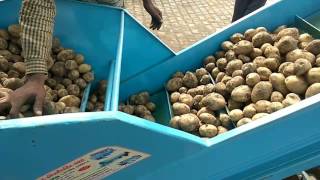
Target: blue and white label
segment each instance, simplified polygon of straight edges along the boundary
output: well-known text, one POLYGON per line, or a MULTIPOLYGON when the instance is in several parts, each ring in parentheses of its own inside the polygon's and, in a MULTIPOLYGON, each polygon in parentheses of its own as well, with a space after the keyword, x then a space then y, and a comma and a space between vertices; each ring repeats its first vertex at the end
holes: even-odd
POLYGON ((151 156, 148 154, 120 147, 114 146, 104 147, 93 151, 62 166, 38 178, 38 180, 62 180, 67 179, 74 180, 72 179, 82 180, 93 180, 102 179, 118 171, 149 157, 151 156))

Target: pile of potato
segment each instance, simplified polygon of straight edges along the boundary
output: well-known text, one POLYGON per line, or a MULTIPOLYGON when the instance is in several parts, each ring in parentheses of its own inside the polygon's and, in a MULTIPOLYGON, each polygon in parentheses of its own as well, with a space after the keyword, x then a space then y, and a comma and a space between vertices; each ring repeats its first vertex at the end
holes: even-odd
POLYGON ((222 50, 215 53, 215 56, 209 56, 204 61, 204 68, 198 69, 195 73, 189 72, 185 74, 179 72, 179 76, 175 75, 167 82, 167 88, 171 95, 172 108, 175 116, 171 121, 171 126, 175 128, 190 132, 199 129, 200 136, 212 137, 200 132, 202 126, 214 129, 212 134, 217 134, 214 121, 208 122, 199 108, 208 108, 211 112, 205 116, 210 115, 211 119, 219 119, 222 124, 221 113, 219 118, 212 111, 222 109, 226 104, 228 114, 223 114, 223 118, 229 119, 238 127, 251 122, 272 113, 301 101, 302 99, 310 97, 320 92, 320 40, 315 40, 310 34, 304 33, 300 33, 297 28, 288 28, 285 26, 280 26, 273 32, 268 32, 266 28, 262 27, 254 29, 248 29, 244 34, 238 33, 232 35, 228 41, 224 41, 221 45, 222 50), (203 86, 209 74, 214 80, 216 84, 208 84, 204 87, 210 86, 212 92, 206 92, 207 89, 203 87, 199 89, 198 85, 203 86), (199 73, 201 69, 201 78, 199 73))
POLYGON ((96 91, 92 93, 89 99, 87 106, 87 111, 91 112, 95 111, 95 112, 99 111, 103 111, 104 110, 105 96, 107 85, 107 81, 105 80, 101 80, 99 83, 98 87, 96 91))
MULTIPOLYGON (((76 54, 72 49, 68 49, 61 46, 60 42, 56 37, 53 40, 51 58, 47 60, 48 72, 48 78, 45 83, 46 97, 46 101, 44 107, 44 115, 52 114, 65 113, 79 112, 79 109, 83 92, 88 83, 95 78, 90 65, 84 63, 84 56, 80 54, 76 54)), ((21 42, 20 37, 21 33, 21 29, 19 25, 13 24, 6 29, 0 29, 0 82, 1 92, 9 92, 18 88, 24 84, 25 78, 24 78, 26 70, 23 57, 21 53, 21 42)), ((25 105, 21 110, 20 117, 29 117, 33 116, 31 105, 25 105)), ((1 112, 1 116, 7 116, 7 112, 1 112)))
POLYGON ((119 106, 119 111, 132 115, 143 118, 150 121, 155 122, 155 119, 153 115, 152 114, 156 109, 156 105, 152 102, 150 100, 150 94, 147 92, 145 91, 131 96, 126 104, 122 103, 119 106))
POLYGON ((172 105, 172 111, 173 117, 170 122, 170 126, 188 132, 205 137, 213 137, 219 134, 226 132, 231 123, 230 119, 225 114, 221 114, 219 119, 217 116, 220 112, 219 111, 224 109, 226 104, 225 98, 220 94, 215 92, 215 86, 212 81, 208 71, 212 71, 216 64, 210 62, 215 59, 208 57, 205 68, 198 69, 194 72, 189 71, 185 73, 179 72, 173 75, 171 79, 167 83, 166 88, 170 93, 170 101, 172 105))

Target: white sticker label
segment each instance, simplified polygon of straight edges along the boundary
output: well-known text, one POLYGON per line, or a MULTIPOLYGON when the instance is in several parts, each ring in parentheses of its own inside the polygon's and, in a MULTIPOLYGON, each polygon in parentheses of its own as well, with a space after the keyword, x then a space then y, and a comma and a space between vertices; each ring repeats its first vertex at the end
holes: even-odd
POLYGON ((120 147, 113 146, 111 147, 104 147, 93 151, 62 166, 36 179, 39 180, 92 180, 102 179, 116 172, 140 161, 149 157, 150 155, 148 154, 120 147))

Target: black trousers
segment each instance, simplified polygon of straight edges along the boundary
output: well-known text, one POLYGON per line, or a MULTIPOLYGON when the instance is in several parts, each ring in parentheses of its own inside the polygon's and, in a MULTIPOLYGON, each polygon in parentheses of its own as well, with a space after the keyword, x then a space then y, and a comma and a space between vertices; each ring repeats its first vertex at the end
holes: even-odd
POLYGON ((252 12, 256 10, 265 5, 265 4, 267 0, 236 0, 235 5, 234 12, 233 16, 232 21, 233 22, 252 12))

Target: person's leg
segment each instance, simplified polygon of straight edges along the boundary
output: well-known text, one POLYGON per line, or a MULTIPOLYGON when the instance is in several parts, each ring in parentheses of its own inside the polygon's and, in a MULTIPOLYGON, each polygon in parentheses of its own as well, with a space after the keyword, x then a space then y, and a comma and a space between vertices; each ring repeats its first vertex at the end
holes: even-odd
POLYGON ((249 5, 250 1, 251 0, 236 0, 235 2, 234 11, 232 19, 232 23, 233 22, 243 17, 248 5, 249 5))
POLYGON ((25 58, 26 70, 26 75, 31 74, 47 74, 47 61, 51 53, 52 42, 52 38, 54 23, 54 18, 56 14, 55 0, 24 0, 22 6, 20 13, 20 24, 22 33, 21 34, 21 41, 23 53, 23 57, 25 58))
POLYGON ((266 4, 267 0, 251 0, 251 1, 248 5, 246 11, 244 12, 244 16, 250 14, 252 12, 253 12, 258 9, 262 7, 266 4))

